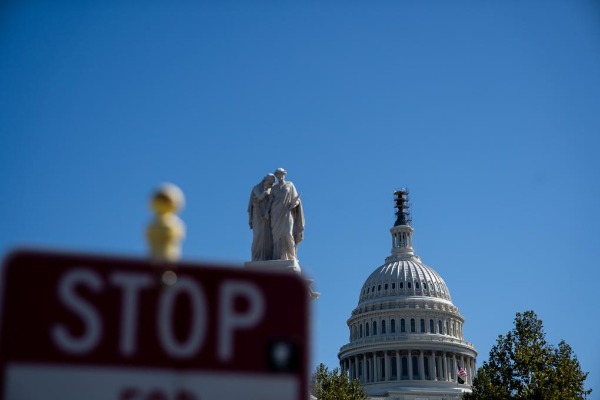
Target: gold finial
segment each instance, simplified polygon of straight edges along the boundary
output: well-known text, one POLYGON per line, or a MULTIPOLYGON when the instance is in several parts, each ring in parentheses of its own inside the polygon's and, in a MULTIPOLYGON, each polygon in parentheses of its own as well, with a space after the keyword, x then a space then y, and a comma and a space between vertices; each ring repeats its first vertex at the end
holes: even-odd
POLYGON ((155 215, 153 219, 147 227, 147 239, 152 260, 159 262, 173 262, 179 260, 181 253, 181 243, 185 235, 185 225, 182 220, 178 217, 177 213, 183 206, 185 201, 183 193, 180 188, 172 184, 166 183, 158 188, 154 193, 151 199, 151 208, 155 215))

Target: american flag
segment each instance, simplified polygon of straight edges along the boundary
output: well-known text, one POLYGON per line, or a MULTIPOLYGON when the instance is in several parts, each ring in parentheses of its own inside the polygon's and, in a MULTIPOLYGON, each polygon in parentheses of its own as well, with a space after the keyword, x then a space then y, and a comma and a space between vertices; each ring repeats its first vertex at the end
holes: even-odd
POLYGON ((464 368, 462 368, 462 367, 458 369, 458 378, 457 376, 458 383, 463 384, 464 384, 467 376, 467 373, 464 368))

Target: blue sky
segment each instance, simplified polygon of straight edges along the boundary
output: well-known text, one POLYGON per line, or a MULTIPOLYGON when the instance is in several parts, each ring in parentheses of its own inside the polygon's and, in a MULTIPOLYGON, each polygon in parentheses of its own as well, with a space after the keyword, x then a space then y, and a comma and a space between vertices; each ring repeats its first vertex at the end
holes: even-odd
POLYGON ((4 176, 0 194, 0 252, 22 245, 60 249, 144 256, 144 228, 150 217, 147 203, 150 190, 166 180, 182 187, 188 202, 181 216, 187 224, 184 259, 240 263, 249 259, 251 238, 246 212, 249 191, 265 174, 283 166, 303 197, 306 221, 305 241, 299 247, 300 263, 323 296, 313 304, 313 362, 337 366, 337 350, 349 340, 346 324, 365 278, 390 254, 389 229, 394 222, 392 190, 406 185, 411 189, 415 249, 425 263, 439 271, 466 321, 464 335, 478 348, 480 366, 498 336, 511 329, 515 312, 533 309, 543 319, 550 343, 565 339, 573 348, 589 377, 586 384, 600 394, 597 283, 600 277, 598 263, 600 111, 600 4, 590 1, 461 2, 323 1, 88 2, 8 1, 0 9, 0 168, 4 176))

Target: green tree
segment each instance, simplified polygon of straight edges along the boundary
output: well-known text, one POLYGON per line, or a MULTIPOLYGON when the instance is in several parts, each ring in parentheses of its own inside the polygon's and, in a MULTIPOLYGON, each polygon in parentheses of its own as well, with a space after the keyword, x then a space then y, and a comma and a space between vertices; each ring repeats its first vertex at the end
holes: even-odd
POLYGON ((588 374, 583 372, 578 361, 571 348, 566 342, 561 341, 557 348, 546 342, 542 322, 532 310, 516 314, 513 329, 504 336, 499 334, 497 342, 491 349, 488 360, 478 370, 474 380, 471 394, 465 394, 464 399, 473 400, 565 400, 585 399, 592 391, 585 389, 584 384, 588 374))
POLYGON ((312 382, 311 393, 319 400, 364 400, 367 398, 362 389, 358 380, 350 380, 346 374, 340 372, 337 367, 330 372, 325 365, 321 363, 316 369, 312 377, 312 382))

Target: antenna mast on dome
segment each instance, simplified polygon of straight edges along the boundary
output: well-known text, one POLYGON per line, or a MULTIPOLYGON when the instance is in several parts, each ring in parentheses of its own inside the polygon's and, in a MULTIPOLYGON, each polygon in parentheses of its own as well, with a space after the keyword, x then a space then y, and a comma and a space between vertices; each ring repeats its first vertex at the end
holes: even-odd
POLYGON ((407 225, 411 225, 412 221, 409 210, 410 206, 408 199, 409 192, 408 188, 400 188, 402 189, 395 190, 394 193, 395 198, 394 199, 396 211, 397 219, 394 226, 407 225))

